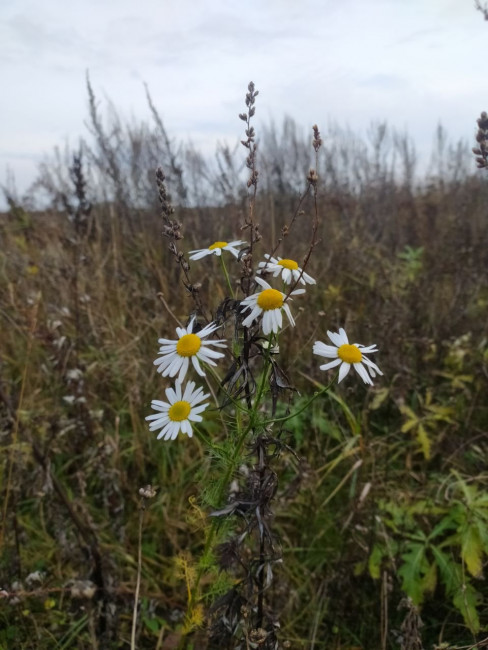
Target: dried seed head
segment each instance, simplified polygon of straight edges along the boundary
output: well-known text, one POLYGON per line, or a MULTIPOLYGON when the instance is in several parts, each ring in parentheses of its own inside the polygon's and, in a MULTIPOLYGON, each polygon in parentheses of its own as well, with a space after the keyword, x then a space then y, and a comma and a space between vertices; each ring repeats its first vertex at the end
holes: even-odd
POLYGON ((153 487, 153 486, 149 484, 139 489, 139 495, 142 497, 146 499, 154 498, 156 496, 157 492, 157 488, 153 487))
POLYGON ((315 169, 310 169, 309 173, 307 177, 307 181, 311 184, 315 186, 317 184, 318 180, 318 175, 315 169))
POLYGON ((313 125, 312 129, 313 129, 314 136, 313 143, 313 148, 317 153, 322 144, 322 141, 319 130, 317 125, 313 125))
POLYGON ((250 642, 256 644, 256 646, 260 646, 264 644, 269 634, 262 628, 256 628, 258 629, 252 630, 249 636, 250 642))

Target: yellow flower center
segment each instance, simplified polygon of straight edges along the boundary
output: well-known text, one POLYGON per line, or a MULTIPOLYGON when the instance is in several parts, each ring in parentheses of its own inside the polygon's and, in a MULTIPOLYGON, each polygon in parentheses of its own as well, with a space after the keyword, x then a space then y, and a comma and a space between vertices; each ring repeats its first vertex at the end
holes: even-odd
POLYGON ((201 346, 201 339, 195 334, 191 333, 182 336, 177 343, 176 350, 178 355, 184 357, 190 357, 196 355, 199 350, 201 346))
POLYGON ((283 259, 278 262, 278 265, 290 270, 297 270, 298 268, 298 264, 294 260, 288 259, 283 259))
POLYGON ((257 303, 259 307, 265 311, 281 308, 283 304, 283 295, 280 291, 273 289, 264 289, 259 295, 257 299, 257 303))
POLYGON ((169 419, 175 422, 180 422, 187 419, 189 415, 191 410, 191 406, 189 402, 185 401, 176 401, 170 408, 168 412, 169 419))
POLYGON ((343 361, 347 363, 352 364, 361 362, 362 358, 362 354, 358 347, 354 345, 348 344, 342 344, 338 349, 338 357, 343 361))
POLYGON ((228 242, 222 241, 218 241, 216 242, 210 246, 209 245, 209 250, 214 250, 218 248, 222 249, 223 248, 228 245, 228 242))

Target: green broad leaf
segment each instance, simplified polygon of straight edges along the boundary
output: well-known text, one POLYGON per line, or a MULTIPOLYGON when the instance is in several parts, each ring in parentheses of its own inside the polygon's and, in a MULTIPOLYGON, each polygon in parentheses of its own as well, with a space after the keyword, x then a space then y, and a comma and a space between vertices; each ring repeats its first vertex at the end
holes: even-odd
POLYGON ((143 617, 143 621, 146 627, 154 634, 159 634, 161 627, 159 620, 155 618, 151 618, 143 617))
POLYGON ((480 540, 484 551, 487 555, 488 553, 488 529, 483 519, 478 519, 477 523, 480 536, 480 540))
POLYGON ((480 629, 480 624, 477 610, 477 606, 481 601, 481 595, 477 592, 463 573, 462 566, 453 561, 449 556, 437 547, 432 546, 432 551, 439 569, 448 594, 452 597, 452 601, 454 605, 462 615, 465 623, 472 633, 477 633, 480 629))
POLYGON ((461 539, 461 551, 462 557, 470 574, 475 577, 481 576, 482 570, 483 545, 482 542, 478 522, 476 522, 463 526, 459 532, 461 539))
POLYGON ((457 592, 453 598, 453 605, 460 611, 467 626, 474 635, 480 631, 480 623, 477 608, 482 599, 481 594, 475 590, 473 586, 469 583, 465 583, 457 592))
POLYGON ((422 602, 426 593, 436 578, 432 576, 432 570, 425 554, 426 548, 425 544, 415 543, 408 544, 408 551, 402 555, 403 563, 398 572, 402 580, 402 587, 405 592, 412 600, 415 605, 420 605, 422 602))
POLYGON ((429 438, 426 430, 422 424, 419 424, 417 431, 417 434, 416 438, 420 445, 425 459, 429 460, 431 456, 431 442, 429 438))
POLYGON ((437 524, 429 534, 428 539, 430 540, 434 539, 442 533, 447 530, 457 528, 457 524, 449 513, 437 524))
POLYGON ((434 556, 447 592, 450 596, 459 587, 462 581, 462 574, 461 567, 457 564, 445 553, 436 546, 431 547, 434 556))
POLYGON ((436 563, 432 562, 429 567, 425 573, 423 580, 423 587, 424 593, 434 593, 437 583, 437 574, 438 572, 436 563))

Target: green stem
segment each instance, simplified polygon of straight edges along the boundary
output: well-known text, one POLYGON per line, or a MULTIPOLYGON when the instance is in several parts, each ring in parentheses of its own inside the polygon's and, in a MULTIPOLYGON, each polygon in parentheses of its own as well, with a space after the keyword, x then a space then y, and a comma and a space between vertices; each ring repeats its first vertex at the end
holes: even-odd
POLYGON ((295 417, 301 413, 305 410, 320 396, 328 391, 332 386, 335 382, 337 378, 337 374, 328 385, 322 387, 319 391, 315 393, 307 403, 295 412, 289 415, 279 418, 272 419, 264 422, 265 426, 273 423, 280 422, 284 422, 289 420, 295 417))
POLYGON ((226 279, 227 284, 230 292, 231 297, 233 298, 235 297, 231 282, 226 267, 223 254, 221 254, 220 257, 221 266, 226 279))

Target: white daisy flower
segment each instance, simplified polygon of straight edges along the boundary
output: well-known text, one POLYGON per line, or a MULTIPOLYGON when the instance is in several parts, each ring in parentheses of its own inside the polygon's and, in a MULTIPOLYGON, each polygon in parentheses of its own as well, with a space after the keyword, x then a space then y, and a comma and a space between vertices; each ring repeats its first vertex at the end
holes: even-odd
POLYGON ((311 276, 301 270, 296 261, 289 259, 275 258, 265 253, 266 262, 259 262, 259 268, 272 273, 274 278, 281 274, 282 279, 286 284, 290 284, 299 280, 301 284, 314 284, 317 282, 311 276))
POLYGON ((335 367, 340 364, 338 382, 341 382, 349 372, 352 364, 365 384, 373 385, 371 378, 376 376, 376 374, 383 375, 379 367, 364 355, 374 353, 378 351, 375 344, 367 347, 360 344, 349 344, 347 335, 344 329, 340 328, 339 333, 328 331, 327 334, 334 345, 332 346, 319 341, 314 342, 313 353, 326 358, 335 359, 332 361, 320 366, 320 370, 327 370, 335 367))
POLYGON ((190 260, 198 260, 206 256, 211 255, 221 256, 223 250, 230 251, 237 259, 239 251, 236 247, 246 243, 247 242, 237 240, 232 242, 218 241, 215 242, 207 248, 190 251, 190 260))
POLYGON ((175 440, 180 431, 192 438, 193 433, 191 422, 201 422, 202 418, 200 414, 208 407, 208 403, 197 405, 203 400, 209 397, 209 393, 204 395, 202 386, 195 390, 195 383, 191 381, 187 383, 183 395, 181 383, 176 380, 175 389, 169 387, 165 391, 169 403, 158 400, 152 400, 151 407, 158 412, 150 415, 144 419, 151 422, 149 426, 150 431, 161 430, 157 437, 166 440, 175 440))
MULTIPOLYGON (((250 327, 255 319, 257 319, 263 313, 262 326, 263 333, 267 335, 272 332, 277 334, 282 325, 282 309, 286 313, 291 325, 296 325, 289 307, 285 300, 286 294, 272 288, 266 281, 259 277, 255 277, 255 281, 264 288, 263 290, 248 297, 241 301, 241 305, 246 309, 250 309, 251 313, 246 317, 242 324, 246 327, 250 327)), ((295 295, 305 293, 305 289, 298 289, 293 291, 290 295, 295 295)))
POLYGON ((226 347, 225 340, 204 341, 203 339, 217 330, 219 326, 211 323, 198 332, 192 333, 195 317, 193 317, 187 328, 175 328, 179 339, 175 341, 161 338, 157 340, 161 345, 159 352, 159 357, 153 362, 157 366, 157 371, 164 377, 168 376, 173 377, 179 373, 178 381, 183 382, 189 367, 190 360, 197 373, 201 376, 206 376, 201 367, 199 361, 215 366, 215 359, 222 358, 224 354, 211 349, 210 345, 222 348, 226 347))

